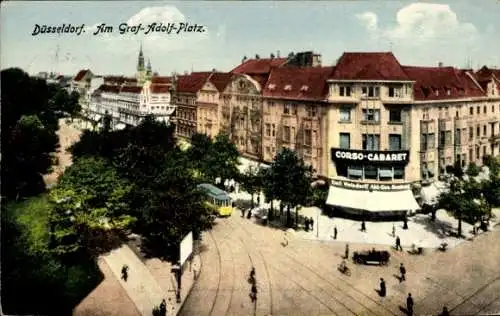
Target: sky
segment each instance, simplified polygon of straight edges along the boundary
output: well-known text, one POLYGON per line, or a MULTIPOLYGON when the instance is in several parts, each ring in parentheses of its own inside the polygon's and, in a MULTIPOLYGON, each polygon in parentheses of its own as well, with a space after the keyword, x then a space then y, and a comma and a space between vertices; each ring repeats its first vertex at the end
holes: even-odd
POLYGON ((0 28, 0 68, 19 67, 32 75, 45 70, 73 76, 78 70, 88 68, 95 74, 108 75, 135 75, 138 53, 142 42, 145 58, 151 60, 152 68, 161 75, 169 75, 173 72, 220 70, 229 71, 240 63, 244 56, 251 58, 257 54, 266 58, 272 53, 287 56, 289 52, 312 51, 322 54, 323 65, 333 65, 343 52, 366 51, 392 51, 402 65, 437 66, 439 61, 448 66, 465 67, 469 65, 475 68, 483 65, 500 67, 500 0, 455 0, 447 2, 381 0, 377 1, 219 1, 150 2, 118 1, 42 1, 5 1, 1 3, 0 28), (80 27, 84 24, 81 34, 33 34, 37 24, 57 27, 65 24, 80 27), (184 31, 167 33, 157 32, 145 33, 151 23, 185 26, 184 31), (145 29, 135 34, 120 34, 118 26, 122 23, 132 26, 142 24, 145 29), (112 32, 94 34, 102 23, 113 28, 112 32), (191 33, 186 31, 188 25, 194 26, 191 33))

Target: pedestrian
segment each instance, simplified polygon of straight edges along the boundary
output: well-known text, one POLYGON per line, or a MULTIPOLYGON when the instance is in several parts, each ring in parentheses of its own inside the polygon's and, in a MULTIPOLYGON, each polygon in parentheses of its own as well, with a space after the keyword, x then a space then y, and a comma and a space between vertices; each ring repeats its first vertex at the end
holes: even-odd
POLYGON ((309 222, 311 226, 311 230, 315 229, 314 228, 314 221, 312 217, 309 219, 309 222))
POLYGON ((242 206, 241 213, 241 217, 243 217, 244 219, 245 215, 245 211, 243 207, 242 206))
POLYGON ((400 265, 400 274, 401 272, 400 282, 407 280, 405 279, 406 269, 403 264, 402 262, 400 265))
POLYGON ((442 311, 440 315, 439 313, 439 316, 450 316, 449 312, 446 306, 444 306, 442 311))
POLYGON ((395 237, 395 226, 393 223, 392 228, 392 237, 395 237))
POLYGON ((361 230, 362 232, 366 232, 366 225, 364 219, 361 224, 361 230))
POLYGON ((286 231, 284 234, 284 247, 288 246, 288 236, 286 231))
POLYGON ((348 259, 349 257, 349 244, 346 244, 345 251, 345 259, 348 259))
POLYGON ((255 269, 256 268, 252 267, 250 273, 250 277, 251 283, 255 283, 255 269))
POLYGON ((385 281, 382 277, 380 280, 380 295, 381 297, 385 297, 386 295, 386 286, 385 281))
POLYGON ((161 303, 159 308, 160 314, 162 316, 166 316, 167 308, 165 299, 163 299, 161 303))
POLYGON ((251 292, 251 296, 252 302, 255 302, 257 299, 257 288, 255 282, 253 285, 252 283, 251 292))
POLYGON ((334 230, 334 234, 333 237, 334 235, 334 240, 338 239, 337 238, 337 228, 335 225, 334 230))
POLYGON ((125 264, 126 265, 123 265, 121 270, 122 278, 125 282, 127 282, 128 276, 128 271, 129 267, 125 264))
POLYGON ((407 217, 406 214, 404 218, 403 229, 407 230, 405 229, 408 229, 407 217))
POLYGON ((411 293, 409 293, 407 298, 406 305, 407 303, 407 307, 408 315, 412 316, 413 314, 413 310, 414 304, 413 299, 411 295, 411 293))
POLYGON ((401 246, 401 243, 400 238, 398 235, 396 238, 396 250, 400 250, 401 251, 403 250, 401 246))
POLYGON ((247 219, 251 219, 252 214, 252 210, 250 208, 247 212, 247 219))
POLYGON ((309 219, 307 218, 305 218, 304 222, 305 226, 305 230, 308 231, 309 231, 309 219))

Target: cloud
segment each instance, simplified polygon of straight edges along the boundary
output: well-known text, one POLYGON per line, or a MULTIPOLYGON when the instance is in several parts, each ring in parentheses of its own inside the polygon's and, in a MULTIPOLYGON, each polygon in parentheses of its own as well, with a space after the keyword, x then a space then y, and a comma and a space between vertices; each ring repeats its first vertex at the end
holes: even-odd
POLYGON ((396 42, 405 45, 410 45, 414 46, 424 44, 435 41, 460 41, 470 42, 477 38, 478 32, 475 26, 470 23, 465 23, 458 20, 456 13, 452 11, 448 5, 424 3, 413 3, 399 10, 396 16, 396 25, 385 28, 379 28, 377 16, 374 12, 364 12, 355 16, 367 30, 375 40, 387 40, 396 42))
MULTIPOLYGON (((174 31, 169 34, 164 32, 152 32, 144 34, 148 28, 152 23, 156 23, 157 26, 161 25, 165 26, 171 23, 175 23, 178 28, 181 23, 192 26, 196 24, 201 25, 195 21, 188 20, 176 7, 167 5, 158 7, 145 7, 126 21, 128 26, 136 26, 141 24, 145 27, 145 31, 141 31, 136 34, 131 33, 121 34, 119 32, 118 25, 115 26, 112 34, 102 34, 96 35, 101 39, 105 49, 116 54, 129 54, 132 50, 135 55, 139 45, 142 42, 147 51, 166 52, 194 49, 198 45, 210 39, 211 33, 206 25, 202 25, 203 32, 183 32, 177 33, 174 31)), ((94 31, 99 23, 96 25, 92 26, 94 31)))

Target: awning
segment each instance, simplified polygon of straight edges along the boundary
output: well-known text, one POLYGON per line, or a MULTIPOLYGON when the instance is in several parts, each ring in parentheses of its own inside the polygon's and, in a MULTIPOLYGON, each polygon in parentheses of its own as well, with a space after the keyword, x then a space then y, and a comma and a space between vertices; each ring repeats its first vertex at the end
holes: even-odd
POLYGON ((351 190, 334 186, 330 186, 329 192, 326 204, 334 206, 373 212, 396 211, 413 211, 420 208, 413 195, 412 190, 392 191, 379 191, 351 190))

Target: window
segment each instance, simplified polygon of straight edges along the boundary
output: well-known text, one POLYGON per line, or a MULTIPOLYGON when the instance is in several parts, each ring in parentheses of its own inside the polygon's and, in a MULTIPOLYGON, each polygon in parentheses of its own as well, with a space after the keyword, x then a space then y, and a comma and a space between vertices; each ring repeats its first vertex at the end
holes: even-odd
POLYGON ((421 151, 425 151, 427 149, 428 143, 428 135, 426 134, 422 134, 421 137, 421 151))
POLYGON ((284 107, 284 114, 288 114, 289 115, 291 111, 290 112, 291 106, 290 104, 285 104, 284 107))
POLYGON ((316 111, 316 107, 312 106, 308 106, 307 109, 307 113, 308 117, 316 117, 317 112, 316 111))
POLYGON ((283 137, 284 141, 285 141, 289 142, 291 138, 290 132, 290 128, 289 126, 285 126, 283 129, 283 137))
POLYGON ((483 128, 483 136, 486 136, 487 134, 487 125, 484 125, 483 128))
POLYGON ((272 124, 272 137, 275 137, 276 135, 275 124, 272 124))
POLYGON ((395 88, 393 87, 389 87, 389 89, 388 93, 389 97, 395 97, 395 88))
POLYGON ((311 146, 312 144, 312 134, 310 129, 306 129, 304 132, 304 144, 307 146, 311 146))
POLYGON ((455 136, 455 144, 461 144, 461 133, 460 129, 456 129, 455 136))
POLYGON ((487 155, 487 147, 485 146, 483 146, 483 157, 487 155))
POLYGON ((345 122, 350 122, 351 120, 351 108, 345 107, 340 109, 340 121, 345 122))
POLYGON ((476 147, 476 159, 479 159, 480 157, 480 148, 478 147, 476 147))
POLYGON ((401 110, 399 109, 393 109, 389 111, 389 121, 392 122, 401 122, 401 110))
POLYGON ((400 150, 401 150, 401 135, 397 134, 389 134, 389 150, 393 151, 400 150))
POLYGON ((363 120, 366 121, 375 122, 379 122, 380 118, 380 110, 372 109, 364 109, 362 110, 363 116, 363 120))
POLYGON ((340 96, 350 97, 351 95, 351 87, 349 86, 340 86, 340 91, 339 91, 340 96))
POLYGON ((483 109, 483 114, 486 114, 487 112, 487 106, 484 106, 483 109))
POLYGON ((492 105, 491 108, 491 112, 494 113, 495 112, 494 105, 492 105))
POLYGON ((429 135, 428 133, 428 147, 426 148, 431 149, 435 148, 435 135, 434 133, 430 133, 429 135))
POLYGON ((269 124, 265 124, 265 135, 269 137, 271 136, 271 125, 269 124))
POLYGON ((473 127, 469 127, 469 141, 472 141, 474 138, 474 134, 473 127))
POLYGON ((340 133, 339 136, 340 136, 339 141, 339 147, 343 149, 350 149, 350 133, 340 133))
POLYGON ((450 145, 452 144, 452 132, 450 131, 446 131, 445 134, 445 145, 449 146, 450 145))
POLYGON ((404 179, 405 173, 404 171, 404 167, 394 167, 394 179, 404 179))
POLYGON ((293 142, 295 142, 296 136, 296 131, 295 127, 292 127, 291 130, 291 138, 293 142))
POLYGON ((476 136, 479 137, 480 137, 480 126, 477 126, 476 129, 476 136))
POLYGON ((370 165, 366 165, 364 168, 364 175, 366 179, 377 179, 378 174, 378 170, 376 166, 370 165))
POLYGON ((473 112, 473 107, 470 107, 469 109, 470 115, 471 115, 475 114, 473 112))
POLYGON ((379 93, 380 91, 379 87, 375 86, 370 86, 368 87, 362 87, 362 96, 367 97, 379 97, 379 93))
POLYGON ((445 131, 441 131, 439 135, 439 147, 441 148, 445 146, 445 131))
POLYGON ((362 137, 362 145, 364 150, 379 150, 380 140, 380 135, 378 134, 363 134, 362 137))
POLYGON ((476 114, 480 114, 480 107, 478 106, 476 110, 476 114))

